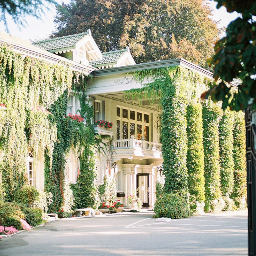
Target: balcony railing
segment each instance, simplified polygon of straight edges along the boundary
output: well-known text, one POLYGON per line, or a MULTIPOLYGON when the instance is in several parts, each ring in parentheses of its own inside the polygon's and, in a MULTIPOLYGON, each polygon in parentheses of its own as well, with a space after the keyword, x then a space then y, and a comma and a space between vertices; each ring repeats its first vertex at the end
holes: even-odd
POLYGON ((131 154, 131 150, 132 150, 134 155, 145 155, 154 157, 161 158, 162 145, 160 143, 150 142, 143 140, 139 140, 132 138, 131 139, 127 139, 117 140, 112 141, 112 150, 115 150, 116 154, 118 154, 119 150, 122 155, 127 151, 127 155, 129 151, 129 155, 131 154))

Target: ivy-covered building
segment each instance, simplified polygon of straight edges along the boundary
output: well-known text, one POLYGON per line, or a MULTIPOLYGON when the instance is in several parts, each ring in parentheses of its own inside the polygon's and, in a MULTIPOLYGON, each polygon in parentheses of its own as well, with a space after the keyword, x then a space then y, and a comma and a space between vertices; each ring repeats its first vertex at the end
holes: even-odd
MULTIPOLYGON (((225 144, 219 142, 219 125, 223 114, 220 107, 214 106, 210 101, 202 105, 199 96, 207 89, 207 83, 212 77, 212 73, 183 59, 168 60, 139 64, 135 63, 128 48, 117 51, 101 53, 89 30, 84 33, 45 40, 31 44, 5 34, 0 34, 1 89, 0 98, 2 106, 1 113, 1 142, 2 147, 1 192, 5 200, 11 201, 17 189, 27 182, 38 189, 53 193, 53 202, 50 207, 50 211, 56 211, 63 206, 68 209, 74 193, 77 207, 93 206, 97 197, 97 186, 102 185, 107 176, 113 179, 117 197, 128 206, 127 195, 137 195, 145 207, 154 207, 156 200, 156 183, 165 177, 165 193, 183 192, 190 193, 191 204, 196 208, 205 204, 207 211, 214 210, 224 197, 227 203, 235 195, 240 198, 239 205, 245 196, 238 188, 244 185, 245 174, 237 174, 242 181, 233 190, 236 173, 234 165, 233 149, 225 155, 232 155, 230 182, 221 194, 221 183, 220 146, 225 144), (216 143, 216 152, 211 150, 213 143, 216 143), (211 173, 217 174, 212 179, 211 173), (212 190, 214 186, 218 192, 212 190)), ((235 125, 234 117, 231 122, 231 140, 234 145, 233 132, 235 125)), ((227 184, 224 158, 223 163, 223 184, 227 184)), ((244 172, 244 166, 239 166, 237 172, 244 172)), ((245 158, 243 152, 238 161, 245 158)), ((239 150, 245 146, 239 145, 239 150)))

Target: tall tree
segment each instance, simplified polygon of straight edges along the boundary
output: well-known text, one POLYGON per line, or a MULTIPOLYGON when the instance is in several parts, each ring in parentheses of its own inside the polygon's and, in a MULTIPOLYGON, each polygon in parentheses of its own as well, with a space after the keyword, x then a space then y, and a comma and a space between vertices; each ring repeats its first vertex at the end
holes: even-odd
POLYGON ((207 98, 210 96, 215 101, 222 100, 224 109, 230 106, 230 108, 238 111, 246 109, 252 97, 254 107, 256 107, 256 81, 255 77, 256 71, 256 22, 255 18, 256 12, 256 2, 253 0, 242 1, 238 0, 214 0, 218 2, 217 7, 225 6, 230 13, 235 11, 242 15, 229 24, 226 30, 226 36, 218 41, 215 46, 215 54, 209 62, 214 68, 214 78, 216 82, 213 83, 211 89, 203 94, 202 93, 202 98, 207 98))
POLYGON ((182 57, 201 65, 205 66, 205 60, 211 56, 214 43, 218 38, 219 32, 217 25, 211 18, 211 14, 210 7, 202 0, 147 0, 143 1, 135 0, 111 0, 107 1, 99 0, 72 0, 70 4, 64 4, 57 9, 57 15, 55 19, 57 26, 57 31, 53 36, 59 36, 82 32, 86 31, 89 27, 92 30, 93 36, 102 51, 108 51, 129 46, 134 57, 138 63, 165 59, 182 57))
POLYGON ((36 16, 34 17, 40 18, 40 14, 42 14, 44 9, 47 8, 45 4, 57 4, 55 0, 0 0, 0 20, 4 22, 7 29, 8 31, 8 26, 6 18, 9 15, 14 21, 16 23, 20 25, 24 25, 25 22, 24 17, 27 15, 36 16))

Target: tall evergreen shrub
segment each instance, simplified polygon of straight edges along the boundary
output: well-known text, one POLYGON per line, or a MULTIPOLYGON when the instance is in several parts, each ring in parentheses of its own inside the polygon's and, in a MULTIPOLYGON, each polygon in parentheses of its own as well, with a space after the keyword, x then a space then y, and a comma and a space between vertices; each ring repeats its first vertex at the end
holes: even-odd
POLYGON ((234 146, 233 150, 234 166, 234 187, 232 197, 235 202, 236 206, 239 208, 245 208, 246 206, 246 195, 247 191, 246 182, 246 146, 245 123, 244 114, 241 110, 240 112, 235 112, 234 115, 234 128, 233 132, 234 146))
POLYGON ((233 149, 233 131, 234 113, 228 109, 226 109, 223 113, 223 115, 220 122, 219 129, 220 151, 220 161, 221 187, 221 191, 224 199, 226 203, 226 210, 231 210, 233 207, 233 200, 230 199, 234 184, 234 172, 233 149))
POLYGON ((221 119, 221 111, 220 107, 215 104, 210 100, 208 100, 203 102, 203 127, 204 131, 203 132, 204 152, 205 174, 205 211, 207 212, 218 211, 222 209, 221 200, 220 177, 219 147, 219 130, 218 132, 220 117, 221 119))
POLYGON ((191 209, 196 212, 198 203, 204 203, 205 198, 205 194, 204 163, 204 159, 203 138, 203 134, 202 111, 202 105, 199 103, 190 103, 187 108, 187 130, 188 144, 187 159, 188 181, 188 187, 189 188, 191 209))
POLYGON ((163 164, 165 179, 164 191, 167 193, 177 192, 184 193, 188 193, 187 180, 187 168, 186 164, 187 150, 187 138, 186 129, 187 125, 186 116, 186 99, 184 91, 185 90, 182 86, 182 81, 180 81, 179 71, 173 79, 172 79, 162 87, 162 96, 163 94, 162 102, 163 110, 162 119, 161 136, 162 148, 164 149, 162 153, 164 161, 163 164))

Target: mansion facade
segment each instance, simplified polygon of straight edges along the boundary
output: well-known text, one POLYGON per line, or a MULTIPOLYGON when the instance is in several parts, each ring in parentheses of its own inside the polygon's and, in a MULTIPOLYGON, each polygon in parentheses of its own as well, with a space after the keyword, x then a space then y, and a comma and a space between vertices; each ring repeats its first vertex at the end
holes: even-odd
MULTIPOLYGON (((116 179, 117 198, 127 206, 127 197, 135 191, 145 207, 153 207, 156 200, 156 182, 161 179, 163 158, 160 137, 160 125, 161 107, 158 100, 153 103, 149 100, 126 99, 126 91, 133 89, 138 89, 149 83, 149 79, 142 82, 136 80, 134 75, 137 71, 175 66, 181 66, 199 73, 208 78, 212 77, 212 73, 182 59, 178 59, 136 64, 128 48, 121 50, 102 53, 93 38, 90 29, 88 32, 30 43, 0 32, 0 43, 9 45, 14 51, 26 56, 42 59, 50 63, 57 63, 70 66, 73 71, 81 72, 90 77, 87 85, 86 92, 94 108, 94 122, 101 120, 112 123, 111 128, 95 126, 95 133, 101 135, 107 148, 96 156, 95 171, 97 175, 96 185, 103 184, 105 175, 110 175, 116 179)), ((31 154, 27 158, 27 172, 29 183, 40 190, 44 190, 45 183, 44 172, 44 154, 39 150, 36 160, 31 154)), ((67 155, 66 178, 67 183, 75 184, 80 166, 79 157, 72 149, 67 155)), ((76 115, 80 108, 79 99, 71 92, 68 99, 67 114, 76 115)))

